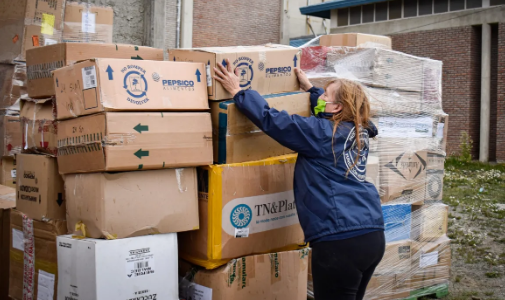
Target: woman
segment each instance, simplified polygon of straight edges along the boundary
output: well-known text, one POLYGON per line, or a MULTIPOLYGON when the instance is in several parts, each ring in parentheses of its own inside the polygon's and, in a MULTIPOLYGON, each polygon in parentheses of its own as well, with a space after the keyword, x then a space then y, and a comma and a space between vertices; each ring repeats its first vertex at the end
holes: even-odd
POLYGON ((241 112, 268 135, 286 147, 298 152, 294 178, 294 196, 300 222, 304 232, 306 241, 311 243, 312 251, 312 270, 315 300, 338 299, 363 299, 366 288, 376 267, 382 259, 385 248, 384 224, 379 195, 373 184, 365 181, 366 165, 368 154, 368 139, 377 135, 377 129, 369 120, 370 105, 363 89, 359 84, 346 80, 335 80, 329 83, 324 90, 312 86, 303 71, 295 69, 301 88, 310 92, 311 106, 315 116, 303 117, 274 109, 254 90, 241 90, 238 76, 232 72, 230 61, 226 68, 219 64, 219 69, 214 68, 216 73, 215 79, 230 93, 241 112))

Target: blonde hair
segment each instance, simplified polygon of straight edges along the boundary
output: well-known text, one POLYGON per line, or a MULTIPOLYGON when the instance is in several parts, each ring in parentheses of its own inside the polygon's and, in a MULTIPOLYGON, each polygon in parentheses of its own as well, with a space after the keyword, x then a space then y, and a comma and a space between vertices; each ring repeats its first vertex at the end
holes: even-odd
POLYGON ((370 111, 370 107, 369 100, 364 87, 360 84, 346 79, 336 79, 329 82, 325 85, 325 90, 332 84, 336 83, 340 85, 336 91, 333 103, 342 105, 342 110, 330 117, 334 124, 333 128, 332 145, 332 151, 334 155, 335 162, 336 164, 336 158, 334 148, 333 150, 334 138, 338 127, 341 122, 351 122, 355 125, 357 148, 358 146, 358 153, 352 166, 347 171, 346 176, 357 165, 361 148, 362 142, 360 138, 360 128, 365 128, 369 127, 370 111))

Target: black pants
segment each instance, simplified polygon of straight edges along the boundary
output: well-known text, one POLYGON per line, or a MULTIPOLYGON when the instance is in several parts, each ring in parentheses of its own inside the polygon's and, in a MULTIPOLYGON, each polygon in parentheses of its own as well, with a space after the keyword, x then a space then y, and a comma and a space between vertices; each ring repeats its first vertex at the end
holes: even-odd
POLYGON ((312 269, 314 296, 315 300, 359 300, 363 299, 367 285, 371 278, 375 269, 383 257, 385 249, 385 237, 383 231, 376 231, 367 234, 352 238, 341 240, 315 243, 312 247, 312 269))

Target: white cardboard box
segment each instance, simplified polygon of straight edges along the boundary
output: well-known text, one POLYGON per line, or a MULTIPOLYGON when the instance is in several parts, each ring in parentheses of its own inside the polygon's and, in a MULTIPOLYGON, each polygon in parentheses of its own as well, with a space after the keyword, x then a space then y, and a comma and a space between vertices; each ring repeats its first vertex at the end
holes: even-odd
POLYGON ((112 240, 88 239, 74 239, 69 235, 57 237, 58 265, 59 280, 58 285, 58 300, 74 299, 81 300, 114 299, 129 300, 134 299, 153 300, 157 299, 172 300, 178 300, 178 270, 177 237, 176 233, 171 233, 112 240))

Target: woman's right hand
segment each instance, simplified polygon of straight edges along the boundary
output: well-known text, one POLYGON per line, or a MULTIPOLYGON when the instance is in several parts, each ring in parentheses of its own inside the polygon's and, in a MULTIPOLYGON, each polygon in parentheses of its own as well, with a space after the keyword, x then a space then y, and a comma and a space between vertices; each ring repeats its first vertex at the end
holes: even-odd
POLYGON ((295 68, 294 70, 299 82, 300 88, 305 91, 307 91, 311 88, 313 87, 305 73, 305 72, 298 68, 295 68))

